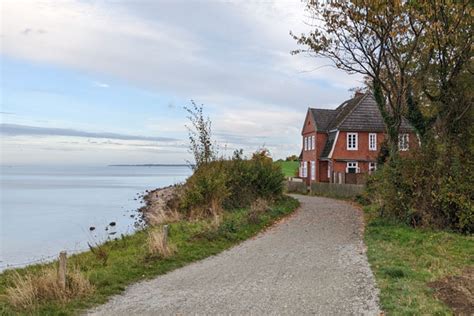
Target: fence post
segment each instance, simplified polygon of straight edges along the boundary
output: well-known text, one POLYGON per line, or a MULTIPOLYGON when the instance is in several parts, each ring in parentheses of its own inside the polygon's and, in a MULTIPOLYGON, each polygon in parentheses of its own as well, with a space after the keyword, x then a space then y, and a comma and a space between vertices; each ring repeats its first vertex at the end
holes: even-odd
POLYGON ((63 291, 64 290, 66 289, 66 284, 67 264, 67 252, 65 251, 61 251, 59 255, 59 259, 58 278, 59 285, 63 291))
POLYGON ((164 225, 163 228, 163 241, 165 248, 167 245, 168 235, 169 231, 169 227, 168 225, 164 225))

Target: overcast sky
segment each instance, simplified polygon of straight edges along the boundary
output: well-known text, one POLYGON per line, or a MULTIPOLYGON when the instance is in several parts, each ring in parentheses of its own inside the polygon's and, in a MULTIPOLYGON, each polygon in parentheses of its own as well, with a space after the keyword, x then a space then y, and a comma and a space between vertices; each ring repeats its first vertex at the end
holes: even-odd
POLYGON ((182 107, 189 104, 191 99, 203 104, 213 123, 213 130, 222 154, 229 154, 238 147, 249 153, 263 146, 268 147, 276 159, 299 153, 301 126, 308 106, 332 108, 351 96, 348 89, 360 85, 360 78, 348 75, 331 67, 328 61, 303 55, 293 56, 289 53, 298 47, 288 32, 300 33, 306 31, 304 4, 300 1, 191 1, 170 0, 166 1, 35 1, 3 0, 1 4, 1 92, 0 96, 1 140, 1 163, 6 165, 27 164, 63 164, 182 163, 190 158, 187 152, 186 115, 182 107))

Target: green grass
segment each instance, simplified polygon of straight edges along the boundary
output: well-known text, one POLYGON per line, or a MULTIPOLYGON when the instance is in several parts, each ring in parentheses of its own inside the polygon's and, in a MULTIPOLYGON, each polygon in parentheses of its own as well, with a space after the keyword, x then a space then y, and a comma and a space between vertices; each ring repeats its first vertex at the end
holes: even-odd
POLYGON ((427 283, 448 275, 459 275, 466 267, 474 265, 474 237, 449 232, 417 229, 377 218, 373 216, 374 210, 366 206, 367 226, 365 232, 365 241, 368 248, 367 255, 378 284, 382 308, 389 315, 448 315, 452 314, 451 310, 434 296, 427 283))
MULTIPOLYGON (((147 230, 141 231, 129 236, 125 236, 115 241, 109 241, 104 246, 109 254, 107 265, 103 265, 90 251, 72 256, 68 259, 68 265, 78 267, 90 280, 96 288, 95 293, 83 299, 77 299, 64 305, 53 302, 41 305, 31 311, 14 310, 8 303, 4 296, 6 287, 11 284, 12 269, 0 274, 0 315, 34 314, 49 315, 63 315, 76 314, 85 309, 105 302, 112 295, 121 293, 127 285, 142 280, 154 277, 185 265, 189 263, 218 253, 254 235, 280 218, 292 212, 299 204, 297 200, 289 197, 284 197, 273 205, 270 210, 261 215, 258 222, 248 220, 248 209, 240 209, 225 213, 223 221, 217 230, 210 227, 209 221, 204 220, 191 222, 185 221, 171 224, 169 239, 172 244, 176 245, 177 251, 173 256, 166 259, 152 259, 147 256, 146 244, 147 230)), ((38 265, 15 270, 21 274, 39 271, 44 266, 38 265)))
POLYGON ((297 161, 276 161, 275 164, 280 165, 282 169, 282 171, 286 178, 287 177, 292 177, 297 175, 298 168, 299 166, 299 162, 297 161))

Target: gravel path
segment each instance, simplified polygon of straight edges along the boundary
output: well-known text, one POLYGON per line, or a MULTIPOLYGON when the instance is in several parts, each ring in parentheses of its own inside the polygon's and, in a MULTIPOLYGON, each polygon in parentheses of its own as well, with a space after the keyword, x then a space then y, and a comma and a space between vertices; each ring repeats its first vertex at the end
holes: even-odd
POLYGON ((309 314, 328 315, 379 315, 378 295, 373 276, 368 264, 361 237, 362 231, 361 211, 344 202, 320 197, 296 196, 301 202, 301 208, 292 216, 260 235, 220 254, 192 264, 153 279, 130 286, 123 295, 113 297, 108 303, 90 311, 90 314, 105 315, 207 315, 211 314, 242 315, 284 314, 305 315, 309 314))

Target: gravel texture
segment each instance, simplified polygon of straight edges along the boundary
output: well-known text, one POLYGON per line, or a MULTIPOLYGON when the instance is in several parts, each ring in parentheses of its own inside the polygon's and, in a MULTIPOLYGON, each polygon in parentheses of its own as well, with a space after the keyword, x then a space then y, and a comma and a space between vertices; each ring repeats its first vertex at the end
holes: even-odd
POLYGON ((151 280, 132 285, 121 295, 113 297, 108 303, 90 311, 90 314, 103 315, 224 315, 279 315, 284 314, 305 315, 309 314, 328 315, 379 315, 378 292, 375 286, 374 278, 368 264, 362 239, 363 224, 361 211, 345 202, 320 197, 294 196, 301 201, 301 207, 295 214, 254 238, 217 255, 176 270, 151 280))

